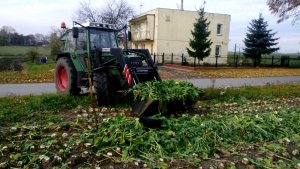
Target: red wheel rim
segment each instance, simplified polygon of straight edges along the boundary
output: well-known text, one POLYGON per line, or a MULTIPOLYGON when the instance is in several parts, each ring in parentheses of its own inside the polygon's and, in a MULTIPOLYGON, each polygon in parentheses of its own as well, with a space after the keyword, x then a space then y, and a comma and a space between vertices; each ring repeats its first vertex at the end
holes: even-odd
POLYGON ((62 67, 59 67, 56 73, 56 82, 59 90, 61 91, 65 91, 68 86, 68 78, 67 69, 66 71, 65 67, 61 66, 62 67))

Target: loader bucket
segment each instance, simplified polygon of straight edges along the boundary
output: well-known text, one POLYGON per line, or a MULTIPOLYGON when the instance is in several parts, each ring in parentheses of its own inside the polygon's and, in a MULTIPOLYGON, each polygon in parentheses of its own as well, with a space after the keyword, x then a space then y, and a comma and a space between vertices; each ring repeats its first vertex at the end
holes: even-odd
POLYGON ((144 127, 151 128, 162 128, 162 121, 158 119, 155 119, 150 116, 152 116, 159 113, 159 101, 154 101, 150 99, 149 99, 145 101, 135 101, 132 107, 135 114, 139 116, 139 122, 143 124, 144 127))
POLYGON ((159 101, 154 101, 150 99, 149 99, 145 101, 134 101, 132 108, 133 108, 134 113, 140 117, 145 116, 143 117, 150 116, 160 113, 159 112, 159 101))

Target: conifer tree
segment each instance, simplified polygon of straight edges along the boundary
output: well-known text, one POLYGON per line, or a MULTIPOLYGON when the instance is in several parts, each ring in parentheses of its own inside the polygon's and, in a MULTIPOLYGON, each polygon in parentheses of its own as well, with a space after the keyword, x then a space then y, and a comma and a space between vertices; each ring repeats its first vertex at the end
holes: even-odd
POLYGON ((278 44, 277 40, 280 38, 275 38, 273 37, 277 34, 276 33, 272 33, 272 30, 267 28, 268 27, 268 23, 266 22, 262 16, 262 14, 259 14, 259 18, 257 19, 253 19, 250 24, 248 28, 248 33, 246 33, 246 37, 244 41, 245 44, 244 55, 249 58, 252 58, 255 67, 259 65, 261 60, 261 56, 264 54, 270 54, 279 50, 279 48, 277 47, 272 47, 277 45, 278 44))
POLYGON ((203 59, 204 58, 209 56, 211 51, 211 49, 210 47, 212 43, 210 39, 209 38, 210 32, 208 29, 209 24, 210 24, 207 20, 204 15, 204 8, 200 8, 199 12, 198 10, 199 17, 194 25, 194 30, 190 32, 192 33, 192 38, 189 43, 190 48, 186 48, 188 53, 191 57, 193 57, 197 58, 202 61, 203 59))

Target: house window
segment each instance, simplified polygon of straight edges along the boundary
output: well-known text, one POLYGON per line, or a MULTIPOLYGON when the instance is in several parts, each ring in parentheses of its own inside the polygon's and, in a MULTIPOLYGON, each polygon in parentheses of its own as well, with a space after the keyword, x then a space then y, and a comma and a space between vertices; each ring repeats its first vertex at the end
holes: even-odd
POLYGON ((221 45, 216 45, 215 52, 215 56, 221 56, 221 45))
POLYGON ((141 39, 141 23, 138 23, 136 26, 136 31, 135 29, 136 35, 136 39, 139 40, 141 39))
POLYGON ((222 24, 217 24, 217 35, 222 35, 222 24))
POLYGON ((167 22, 170 22, 170 16, 167 15, 165 18, 166 23, 167 22))
POLYGON ((143 43, 141 43, 141 49, 145 49, 145 44, 143 43))

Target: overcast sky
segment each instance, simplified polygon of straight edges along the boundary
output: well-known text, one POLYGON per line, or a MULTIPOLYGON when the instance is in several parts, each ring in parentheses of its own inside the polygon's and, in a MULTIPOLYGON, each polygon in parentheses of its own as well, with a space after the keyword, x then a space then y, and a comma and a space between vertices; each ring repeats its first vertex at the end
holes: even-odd
MULTIPOLYGON (((261 12, 269 24, 269 28, 278 33, 276 37, 280 37, 279 43, 280 51, 278 52, 289 53, 295 53, 300 51, 300 24, 292 25, 290 20, 284 22, 279 24, 276 23, 277 18, 270 13, 266 4, 266 0, 253 0, 249 1, 243 0, 206 0, 205 10, 206 12, 227 14, 231 15, 229 51, 234 51, 234 44, 235 44, 242 49, 244 47, 243 40, 247 31, 247 27, 252 19, 258 18, 259 13, 261 12)), ((53 26, 58 27, 60 26, 60 22, 63 21, 70 25, 74 16, 76 9, 78 9, 80 2, 85 0, 1 0, 0 11, 0 27, 4 26, 11 26, 15 28, 18 33, 26 34, 33 34, 37 33, 48 34, 53 26)), ((156 8, 170 8, 175 9, 179 7, 181 0, 128 0, 129 3, 134 6, 137 14, 156 8)), ((203 4, 203 0, 184 0, 184 10, 196 10, 203 4)), ((106 0, 90 0, 95 7, 100 7, 105 4, 106 0)))

